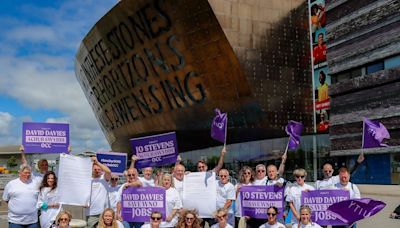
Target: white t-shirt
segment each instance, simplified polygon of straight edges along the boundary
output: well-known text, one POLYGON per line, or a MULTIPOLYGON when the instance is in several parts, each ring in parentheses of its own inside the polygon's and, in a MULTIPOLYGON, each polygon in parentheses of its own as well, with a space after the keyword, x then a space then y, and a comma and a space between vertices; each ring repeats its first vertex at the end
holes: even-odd
POLYGON ((285 180, 284 179, 280 177, 281 178, 279 178, 276 180, 268 180, 266 181, 266 185, 267 185, 269 186, 278 184, 278 183, 283 185, 285 182, 285 180))
POLYGON ((335 189, 347 190, 350 191, 350 199, 360 199, 361 197, 360 192, 357 186, 354 184, 350 182, 346 183, 348 184, 343 186, 340 182, 335 185, 335 189))
POLYGON ((109 192, 108 195, 110 204, 110 208, 112 208, 116 213, 116 206, 118 202, 117 199, 118 201, 118 191, 120 187, 120 185, 118 185, 114 187, 113 188, 110 184, 109 188, 109 192))
MULTIPOLYGON (((301 195, 303 191, 308 190, 314 190, 316 189, 312 186, 305 183, 304 184, 303 186, 298 185, 298 184, 296 181, 290 188, 288 192, 288 195, 286 199, 287 202, 293 202, 295 208, 299 215, 300 211, 301 203, 301 195)), ((296 217, 292 215, 291 219, 291 223, 295 223, 298 221, 296 217)))
MULTIPOLYGON (((216 203, 217 209, 222 208, 223 208, 227 200, 231 200, 234 201, 236 197, 235 195, 236 191, 235 187, 229 182, 225 184, 223 184, 219 181, 217 182, 216 183, 216 188, 217 192, 216 203)), ((232 207, 229 207, 229 211, 228 212, 229 214, 233 214, 233 210, 232 207)))
MULTIPOLYGON (((178 210, 182 208, 182 204, 178 191, 174 188, 170 187, 170 188, 166 190, 166 217, 167 217, 171 214, 174 209, 176 209, 178 210)), ((180 213, 176 213, 175 217, 169 222, 163 221, 160 225, 160 227, 175 227, 178 221, 178 214, 180 213)))
POLYGON ((151 224, 149 223, 147 223, 143 225, 142 224, 141 228, 151 228, 151 224))
POLYGON ((30 224, 37 223, 38 219, 37 209, 36 207, 38 196, 39 191, 36 183, 32 180, 30 180, 26 183, 22 182, 19 178, 10 181, 6 185, 4 189, 3 196, 3 200, 8 202, 8 222, 24 225, 30 224))
POLYGON ((118 220, 116 220, 118 228, 124 228, 124 227, 123 223, 118 220))
POLYGON ((183 200, 183 180, 181 181, 177 179, 174 176, 174 184, 175 188, 178 192, 180 196, 182 202, 183 200))
POLYGON ((42 183, 43 178, 45 174, 43 174, 39 172, 39 173, 35 171, 33 171, 31 172, 32 176, 32 180, 35 182, 36 182, 38 188, 39 188, 41 183, 42 183))
POLYGON ((268 178, 267 176, 263 177, 265 178, 259 179, 254 180, 253 185, 258 185, 265 186, 268 179, 268 178))
MULTIPOLYGON (((267 223, 265 223, 258 228, 285 228, 286 226, 278 222, 274 223, 276 224, 271 225, 267 223)), ((294 228, 296 228, 295 226, 294 228)))
POLYGON ((338 175, 334 176, 333 176, 327 179, 319 180, 316 181, 315 186, 317 190, 332 189, 336 189, 335 185, 338 183, 340 183, 340 180, 338 175))
POLYGON ((249 186, 254 184, 251 183, 247 184, 242 184, 240 183, 236 184, 235 189, 235 195, 237 191, 237 195, 235 203, 235 217, 242 217, 241 207, 241 203, 240 192, 238 191, 237 190, 239 186, 249 186))
MULTIPOLYGON (((215 223, 217 224, 212 225, 210 228, 220 228, 219 223, 215 223)), ((225 227, 226 228, 233 228, 228 222, 225 227)))
POLYGON ((100 215, 103 211, 104 209, 108 207, 108 201, 109 203, 108 194, 109 186, 106 180, 102 177, 100 178, 92 178, 92 186, 91 191, 90 204, 89 208, 86 209, 86 214, 87 216, 96 215, 100 215))
MULTIPOLYGON (((300 227, 303 228, 322 228, 321 226, 316 223, 310 223, 306 225, 302 224, 300 224, 300 227)), ((295 224, 291 226, 294 228, 298 228, 299 226, 299 224, 295 224)))
POLYGON ((155 183, 154 179, 147 180, 145 177, 139 177, 139 179, 142 183, 143 187, 155 187, 155 183))

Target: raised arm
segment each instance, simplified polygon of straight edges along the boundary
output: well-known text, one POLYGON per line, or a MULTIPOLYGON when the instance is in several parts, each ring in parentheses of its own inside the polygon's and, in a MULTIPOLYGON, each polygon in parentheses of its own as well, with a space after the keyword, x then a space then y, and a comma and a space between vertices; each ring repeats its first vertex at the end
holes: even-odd
POLYGON ((139 158, 135 155, 132 155, 131 160, 130 168, 135 168, 135 164, 138 159, 139 158))
POLYGON ((221 151, 219 160, 217 165, 214 169, 214 171, 218 176, 218 173, 223 166, 224 162, 224 157, 227 152, 226 149, 226 147, 225 144, 221 151))
POLYGON ((351 175, 354 171, 356 171, 359 165, 365 160, 364 154, 362 151, 359 155, 357 160, 353 166, 349 168, 350 172, 351 175))
POLYGON ((104 174, 104 179, 107 181, 109 181, 111 177, 111 171, 108 167, 97 160, 96 156, 93 156, 92 159, 93 163, 97 165, 103 170, 104 174))
POLYGON ((22 145, 20 145, 19 149, 21 153, 21 160, 22 164, 27 164, 25 165, 29 164, 27 162, 26 156, 24 150, 24 146, 22 145))
POLYGON ((287 157, 287 153, 285 152, 282 156, 282 158, 278 171, 279 176, 282 176, 284 173, 285 168, 285 164, 287 157))

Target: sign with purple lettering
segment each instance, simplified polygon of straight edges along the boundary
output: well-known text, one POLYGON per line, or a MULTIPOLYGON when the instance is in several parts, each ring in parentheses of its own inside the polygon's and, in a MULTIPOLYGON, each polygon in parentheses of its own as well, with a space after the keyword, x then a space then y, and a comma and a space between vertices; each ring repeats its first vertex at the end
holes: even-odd
POLYGON ((133 152, 138 158, 135 165, 136 168, 140 168, 160 166, 175 163, 178 155, 178 150, 176 136, 174 131, 169 133, 161 134, 144 137, 130 139, 131 145, 133 152))
POLYGON ((22 139, 22 144, 26 153, 67 153, 69 144, 69 124, 57 123, 43 123, 23 122, 22 139))
POLYGON ((96 155, 98 161, 110 168, 111 172, 115 174, 122 175, 123 173, 126 169, 127 158, 127 154, 126 153, 108 152, 97 152, 96 155))
POLYGON ((121 205, 121 211, 122 217, 124 221, 133 222, 149 222, 152 211, 157 211, 161 212, 163 217, 163 221, 165 221, 166 208, 166 204, 165 200, 166 192, 164 188, 160 187, 129 187, 122 192, 121 205))
POLYGON ((267 209, 272 206, 274 206, 279 210, 278 218, 282 218, 283 213, 284 209, 284 187, 274 186, 242 186, 240 189, 242 215, 252 217, 250 218, 264 219, 268 219, 267 213, 267 209))
POLYGON ((327 210, 329 206, 335 203, 350 199, 349 191, 343 190, 316 190, 314 191, 302 192, 301 204, 310 206, 312 213, 311 220, 322 226, 333 225, 346 225, 333 214, 327 210))

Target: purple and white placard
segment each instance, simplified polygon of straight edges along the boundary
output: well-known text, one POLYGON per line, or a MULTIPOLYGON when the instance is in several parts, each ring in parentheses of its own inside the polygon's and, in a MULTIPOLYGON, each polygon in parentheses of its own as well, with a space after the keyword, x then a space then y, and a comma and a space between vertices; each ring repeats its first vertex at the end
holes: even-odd
POLYGON ((96 155, 98 161, 110 168, 111 172, 115 174, 122 175, 123 173, 126 169, 127 158, 127 154, 125 153, 111 152, 97 152, 96 155))
POLYGON ((322 226, 333 225, 346 225, 334 215, 331 212, 327 211, 328 207, 333 204, 339 202, 349 199, 350 196, 349 191, 343 190, 316 190, 314 191, 302 192, 302 196, 301 201, 302 205, 307 205, 311 207, 312 213, 311 220, 322 226))
POLYGON ((69 124, 59 123, 45 123, 23 122, 22 139, 22 144, 26 153, 67 153, 69 144, 69 124))
POLYGON ((284 209, 284 187, 274 186, 242 186, 240 189, 242 215, 251 217, 252 218, 263 219, 267 219, 267 209, 272 206, 274 206, 279 210, 278 218, 282 218, 283 213, 284 209))
POLYGON ((175 163, 178 155, 178 148, 177 143, 176 136, 175 132, 169 132, 169 133, 154 135, 145 137, 137 138, 130 139, 130 141, 133 152, 138 158, 135 165, 136 168, 154 167, 169 164, 175 163))
POLYGON ((149 222, 152 211, 157 211, 161 212, 163 217, 163 222, 165 219, 166 210, 165 212, 166 204, 165 199, 166 193, 165 189, 161 187, 129 187, 123 191, 121 198, 121 211, 122 217, 124 221, 133 222, 149 222))

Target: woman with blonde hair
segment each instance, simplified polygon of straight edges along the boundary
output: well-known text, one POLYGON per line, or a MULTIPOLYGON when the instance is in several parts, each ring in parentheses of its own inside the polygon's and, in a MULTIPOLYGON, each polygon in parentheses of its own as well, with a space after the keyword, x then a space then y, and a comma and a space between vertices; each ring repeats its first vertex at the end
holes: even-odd
POLYGON ((235 227, 238 227, 239 223, 239 221, 244 219, 245 218, 241 219, 243 216, 241 210, 240 187, 245 186, 253 185, 253 183, 255 175, 254 171, 248 166, 243 166, 239 172, 239 183, 237 183, 235 187, 236 191, 235 211, 235 227))
POLYGON ((304 205, 300 207, 300 219, 298 224, 295 224, 291 227, 296 228, 322 228, 321 226, 316 223, 313 223, 311 220, 311 209, 309 206, 305 205, 304 205))
POLYGON ((228 222, 228 210, 224 208, 219 208, 214 214, 215 219, 219 222, 215 224, 210 227, 211 228, 233 228, 228 222))
POLYGON ((106 208, 101 215, 99 221, 97 228, 124 228, 123 224, 119 221, 116 218, 114 210, 111 208, 106 208))
POLYGON ((66 211, 61 211, 57 216, 56 220, 55 221, 56 225, 52 227, 57 228, 70 228, 70 226, 69 224, 72 218, 72 216, 70 212, 66 211))
POLYGON ((202 220, 198 217, 198 213, 195 209, 191 210, 186 209, 181 212, 178 224, 174 227, 179 228, 201 228, 201 224, 202 220))
POLYGON ((178 221, 178 213, 181 208, 182 208, 182 204, 181 199, 179 193, 174 187, 173 178, 171 174, 165 173, 162 177, 162 187, 164 187, 166 191, 166 198, 165 196, 166 204, 166 216, 165 221, 162 222, 160 226, 163 227, 175 227, 178 221))

